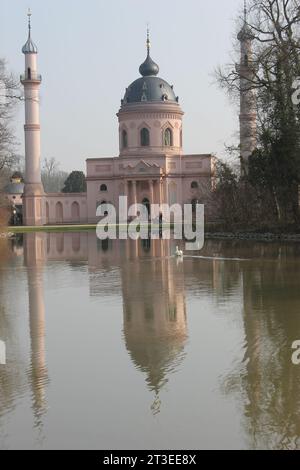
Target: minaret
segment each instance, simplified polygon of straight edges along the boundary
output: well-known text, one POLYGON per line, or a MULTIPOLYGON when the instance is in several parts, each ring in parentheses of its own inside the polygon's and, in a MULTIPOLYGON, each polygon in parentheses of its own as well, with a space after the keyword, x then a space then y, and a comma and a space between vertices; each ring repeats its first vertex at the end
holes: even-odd
POLYGON ((241 53, 240 64, 236 67, 240 77, 240 151, 242 172, 247 172, 247 165, 249 157, 255 149, 257 141, 256 130, 256 121, 257 117, 256 108, 256 97, 255 90, 251 87, 255 72, 255 66, 253 60, 253 50, 252 46, 254 37, 247 23, 247 9, 246 0, 244 1, 244 21, 243 26, 238 35, 241 47, 241 53))
POLYGON ((40 129, 39 106, 39 89, 41 82, 41 77, 37 72, 37 48, 31 38, 31 13, 29 9, 28 14, 28 38, 26 44, 22 47, 22 52, 25 56, 25 72, 21 77, 21 82, 24 86, 25 108, 25 124, 24 128, 25 134, 25 183, 23 199, 23 219, 25 225, 39 226, 45 224, 45 196, 43 186, 41 180, 40 157, 40 129))

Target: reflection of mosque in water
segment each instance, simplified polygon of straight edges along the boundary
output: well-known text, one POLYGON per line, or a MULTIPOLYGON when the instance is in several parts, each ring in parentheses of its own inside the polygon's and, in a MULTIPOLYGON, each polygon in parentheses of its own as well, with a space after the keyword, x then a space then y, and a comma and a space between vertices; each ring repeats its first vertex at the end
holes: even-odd
POLYGON ((184 354, 184 346, 187 336, 186 314, 185 309, 183 266, 170 256, 171 250, 176 251, 171 240, 154 240, 102 241, 97 239, 94 233, 81 233, 29 233, 24 236, 24 260, 27 271, 28 281, 31 352, 31 365, 30 378, 33 394, 33 404, 37 425, 46 408, 45 391, 47 380, 45 345, 45 315, 43 273, 45 263, 62 261, 74 264, 88 261, 90 284, 90 296, 97 296, 122 293, 124 321, 124 340, 131 359, 137 368, 146 374, 146 379, 149 389, 155 393, 153 413, 159 410, 159 391, 168 380, 168 376, 182 359, 184 354), (113 273, 114 282, 110 277, 113 265, 117 268, 120 282, 116 284, 115 269, 113 273))
POLYGON ((146 379, 149 389, 155 393, 155 400, 153 406, 153 413, 160 411, 159 391, 168 380, 168 376, 183 358, 184 346, 187 336, 186 314, 185 307, 183 266, 177 264, 175 259, 170 256, 171 250, 175 251, 175 247, 170 240, 129 240, 125 242, 117 240, 97 240, 94 233, 84 234, 69 234, 64 242, 56 237, 48 236, 48 258, 58 258, 57 242, 61 248, 64 244, 68 254, 73 249, 77 258, 84 257, 84 250, 88 259, 90 278, 90 295, 95 296, 102 296, 114 291, 122 292, 123 304, 124 340, 132 361, 139 370, 146 374, 146 379), (119 282, 116 285, 116 276, 112 266, 118 266, 119 282))
MULTIPOLYGON (((37 425, 46 408, 45 389, 47 382, 45 343, 45 315, 43 273, 44 265, 48 262, 65 262, 73 264, 88 262, 90 292, 91 296, 122 295, 123 305, 123 332, 125 344, 131 359, 138 370, 145 374, 147 386, 154 393, 153 414, 160 410, 159 392, 168 381, 170 374, 175 371, 184 357, 184 349, 187 338, 187 328, 185 298, 185 283, 184 264, 170 255, 175 252, 176 241, 170 240, 132 240, 124 241, 98 240, 93 232, 70 233, 29 233, 23 236, 24 261, 27 271, 28 282, 31 355, 30 379, 32 388, 33 406, 37 425)), ((201 283, 212 288, 218 284, 214 273, 218 272, 217 263, 203 267, 192 261, 187 263, 188 273, 192 270, 195 274, 194 287, 201 283)), ((21 248, 14 245, 14 251, 21 255, 21 248)))
POLYGON ((300 379, 298 369, 291 364, 291 345, 300 331, 298 270, 300 253, 296 245, 276 245, 218 242, 207 242, 201 254, 215 258, 206 260, 188 257, 180 264, 172 256, 176 243, 168 240, 136 241, 98 241, 93 233, 70 233, 65 234, 27 234, 24 238, 24 258, 27 269, 29 298, 31 347, 31 363, 30 382, 32 387, 33 405, 37 425, 46 409, 45 389, 47 382, 45 347, 45 309, 43 295, 43 267, 46 261, 64 261, 72 264, 88 262, 90 291, 90 296, 123 295, 123 324, 124 340, 131 359, 137 368, 145 374, 148 387, 155 394, 154 413, 160 410, 159 392, 183 358, 187 335, 186 302, 190 295, 209 295, 218 304, 228 302, 234 294, 239 300, 244 341, 244 356, 239 358, 238 364, 231 373, 226 373, 223 388, 225 395, 235 394, 242 407, 244 424, 250 447, 300 448, 300 379), (220 258, 249 258, 249 252, 252 259, 247 261, 225 261, 220 258))

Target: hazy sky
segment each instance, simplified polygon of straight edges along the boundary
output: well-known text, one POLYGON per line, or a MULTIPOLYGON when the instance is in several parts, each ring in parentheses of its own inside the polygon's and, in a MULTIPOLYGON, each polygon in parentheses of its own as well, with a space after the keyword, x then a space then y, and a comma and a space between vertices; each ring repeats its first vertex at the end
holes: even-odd
MULTIPOLYGON (((41 89, 41 119, 42 157, 54 157, 60 161, 62 170, 85 169, 85 159, 89 157, 114 156, 118 155, 118 128, 116 115, 126 87, 139 76, 138 67, 145 59, 146 24, 150 23, 152 49, 151 56, 160 66, 160 76, 172 84, 184 111, 184 153, 223 153, 224 143, 230 144, 236 141, 238 129, 238 112, 215 83, 213 72, 217 66, 229 62, 236 25, 236 18, 242 7, 242 0, 108 0, 1 0, 0 56, 6 59, 10 68, 16 73, 22 73, 24 68, 24 57, 20 50, 27 38, 27 7, 32 9, 32 36, 39 49, 39 71, 43 77, 41 89)), ((23 154, 23 110, 21 105, 16 122, 17 135, 20 141, 20 153, 23 154)))

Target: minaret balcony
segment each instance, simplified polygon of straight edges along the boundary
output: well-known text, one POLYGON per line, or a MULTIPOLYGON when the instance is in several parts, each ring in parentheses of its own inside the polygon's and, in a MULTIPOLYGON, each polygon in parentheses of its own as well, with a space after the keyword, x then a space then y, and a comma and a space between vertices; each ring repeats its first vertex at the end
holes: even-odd
POLYGON ((35 83, 40 83, 42 80, 42 76, 39 74, 35 72, 27 72, 21 75, 20 76, 20 80, 22 84, 30 82, 35 83))

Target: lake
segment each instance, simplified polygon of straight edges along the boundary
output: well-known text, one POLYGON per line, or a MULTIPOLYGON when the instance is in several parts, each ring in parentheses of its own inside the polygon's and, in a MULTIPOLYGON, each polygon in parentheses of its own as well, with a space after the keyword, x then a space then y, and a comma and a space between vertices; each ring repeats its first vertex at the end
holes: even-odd
POLYGON ((28 233, 0 243, 0 339, 2 346, 2 363, 0 367, 0 449, 300 449, 300 367, 292 364, 292 343, 300 338, 300 245, 239 241, 207 241, 201 252, 190 252, 181 260, 174 257, 177 242, 173 240, 99 241, 94 232, 66 233, 28 233))

